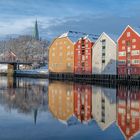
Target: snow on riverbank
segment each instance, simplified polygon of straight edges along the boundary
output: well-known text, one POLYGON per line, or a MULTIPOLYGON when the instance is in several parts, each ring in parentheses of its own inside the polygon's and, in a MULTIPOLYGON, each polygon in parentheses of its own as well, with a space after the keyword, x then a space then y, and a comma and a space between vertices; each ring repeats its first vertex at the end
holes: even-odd
POLYGON ((48 66, 45 66, 38 69, 28 70, 17 70, 16 73, 23 74, 48 74, 48 66))
POLYGON ((8 65, 4 64, 0 64, 0 72, 6 72, 8 67, 8 65))

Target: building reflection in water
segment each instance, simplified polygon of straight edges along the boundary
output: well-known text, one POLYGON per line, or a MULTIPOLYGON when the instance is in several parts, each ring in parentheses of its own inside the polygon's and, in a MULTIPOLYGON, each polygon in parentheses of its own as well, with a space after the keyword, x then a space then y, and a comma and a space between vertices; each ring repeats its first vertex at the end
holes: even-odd
POLYGON ((75 116, 79 119, 77 120, 80 120, 80 122, 87 123, 92 119, 92 86, 90 85, 84 85, 78 84, 74 84, 74 112, 75 116))
POLYGON ((112 124, 116 124, 120 130, 120 131, 126 140, 130 139, 134 136, 139 133, 140 127, 140 93, 139 89, 134 88, 128 89, 130 88, 118 87, 117 89, 113 88, 102 87, 96 86, 87 85, 75 83, 52 82, 51 82, 49 85, 49 108, 52 113, 57 119, 63 123, 68 124, 66 125, 81 124, 79 123, 87 124, 91 122, 91 120, 95 120, 102 131, 106 130, 112 126, 112 124))
POLYGON ((100 87, 93 86, 92 89, 93 93, 92 98, 92 111, 93 117, 96 121, 100 128, 103 130, 107 129, 114 121, 115 123, 116 117, 116 89, 115 89, 100 87))
MULTIPOLYGON (((33 80, 25 78, 18 78, 8 77, 5 79, 4 77, 4 84, 1 85, 3 86, 2 88, 0 84, 0 89, 3 89, 1 93, 0 91, 0 103, 5 109, 6 110, 10 112, 14 109, 15 111, 15 109, 19 112, 17 113, 22 113, 26 114, 33 115, 34 123, 36 124, 37 119, 38 111, 43 111, 47 110, 48 100, 47 94, 48 90, 48 86, 47 81, 44 81, 44 84, 41 84, 39 80, 33 80), (8 82, 5 82, 6 81, 8 82)), ((3 80, 0 80, 0 82, 3 82, 3 80)), ((42 80, 41 81, 42 83, 42 80)))
POLYGON ((118 87, 117 98, 117 122, 118 126, 120 129, 122 133, 126 139, 127 140, 131 139, 132 138, 137 135, 140 131, 140 90, 138 88, 134 88, 118 87))
MULTIPOLYGON (((39 112, 48 111, 48 106, 50 111, 53 115, 56 118, 62 123, 67 125, 88 124, 93 120, 97 122, 98 126, 100 127, 102 131, 111 128, 112 124, 116 124, 116 125, 126 140, 129 140, 137 136, 140 131, 140 90, 137 88, 127 87, 118 86, 117 89, 113 88, 102 87, 75 83, 69 82, 65 82, 53 81, 48 84, 46 80, 40 80, 24 78, 14 78, 10 77, 6 78, 0 78, 0 105, 4 107, 8 111, 17 110, 18 113, 23 113, 29 115, 33 117, 33 121, 36 125, 39 112)), ((96 123, 91 123, 92 125, 96 125, 96 123)))
POLYGON ((49 107, 50 110, 54 116, 55 117, 60 121, 67 124, 69 120, 73 115, 74 109, 74 101, 73 96, 74 98, 73 87, 73 83, 67 83, 59 82, 55 81, 57 82, 50 82, 49 84, 48 91, 49 107))

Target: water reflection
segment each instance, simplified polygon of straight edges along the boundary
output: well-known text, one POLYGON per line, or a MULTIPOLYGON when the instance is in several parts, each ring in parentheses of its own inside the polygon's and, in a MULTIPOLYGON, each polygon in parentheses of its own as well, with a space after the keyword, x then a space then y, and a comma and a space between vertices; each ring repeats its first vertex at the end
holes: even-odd
POLYGON ((116 117, 116 89, 112 89, 108 88, 100 87, 93 86, 92 89, 93 89, 92 104, 92 113, 94 118, 101 129, 104 130, 108 128, 114 121, 115 123, 116 117))
POLYGON ((47 95, 48 89, 47 89, 48 87, 47 82, 43 81, 46 83, 44 85, 39 82, 41 81, 34 80, 30 81, 30 79, 25 79, 9 77, 8 78, 2 77, 0 80, 1 85, 0 88, 0 103, 3 107, 4 105, 5 110, 10 112, 11 110, 15 109, 20 113, 29 114, 33 114, 34 116, 34 123, 36 123, 36 122, 38 111, 44 111, 47 109, 48 99, 47 95))
MULTIPOLYGON (((46 125, 44 130, 51 127, 45 124, 46 119, 48 116, 47 112, 50 112, 52 116, 52 121, 51 119, 50 125, 54 126, 53 131, 57 131, 56 126, 61 125, 58 129, 62 130, 64 131, 62 126, 66 126, 70 130, 69 135, 67 131, 67 135, 71 136, 76 132, 83 137, 86 130, 85 136, 92 139, 97 138, 96 133, 102 137, 97 139, 104 139, 104 136, 107 136, 107 139, 115 140, 126 139, 126 140, 133 139, 140 139, 140 134, 139 136, 140 128, 140 90, 137 88, 119 86, 115 89, 116 88, 111 88, 89 85, 75 83, 69 82, 65 82, 53 81, 49 82, 45 80, 23 78, 1 77, 0 80, 0 108, 3 107, 5 112, 11 112, 14 110, 16 110, 18 114, 23 114, 26 116, 32 116, 32 123, 38 124, 38 115, 42 113, 42 112, 46 112, 45 116, 42 121, 44 121, 42 125, 46 125), (80 130, 85 126, 84 133, 80 130), (110 133, 113 129, 113 135, 112 138, 110 133), (94 129, 91 132, 90 129, 94 129), (79 129, 74 129, 76 127, 79 129), (57 125, 56 121, 57 119, 57 125), (74 132, 71 131, 74 130, 74 132)), ((41 126, 38 125, 39 129, 41 126)), ((0 128, 1 131, 1 125, 0 128)))
POLYGON ((69 118, 73 115, 74 109, 74 101, 73 96, 74 98, 73 89, 73 84, 71 83, 67 84, 67 83, 58 82, 54 82, 49 84, 48 96, 49 102, 49 108, 53 115, 60 121, 64 123, 67 123, 69 118))
POLYGON ((139 134, 140 128, 140 90, 136 88, 132 88, 120 87, 118 88, 117 97, 117 123, 119 127, 126 139, 131 139, 135 134, 136 136, 138 132, 139 134))
POLYGON ((71 118, 71 122, 70 125, 75 124, 83 123, 84 124, 90 124, 94 119, 102 131, 104 131, 110 127, 115 123, 117 125, 125 139, 129 139, 133 138, 133 136, 139 133, 140 127, 140 92, 138 88, 131 88, 131 89, 124 87, 120 87, 120 86, 116 89, 103 87, 99 87, 90 85, 85 85, 74 83, 70 83, 54 82, 49 84, 49 107, 54 116, 59 120, 64 123, 68 125, 71 118))

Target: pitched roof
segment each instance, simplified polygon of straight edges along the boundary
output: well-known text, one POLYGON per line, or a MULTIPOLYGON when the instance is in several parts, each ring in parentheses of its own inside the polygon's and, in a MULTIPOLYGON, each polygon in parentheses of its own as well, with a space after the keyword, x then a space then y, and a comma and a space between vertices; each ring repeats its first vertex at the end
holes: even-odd
POLYGON ((73 43, 77 42, 77 40, 78 40, 83 37, 83 38, 87 37, 92 41, 98 40, 96 39, 100 36, 97 35, 89 34, 81 32, 73 31, 69 31, 59 36, 58 38, 68 37, 73 43))
POLYGON ((133 28, 140 36, 140 27, 135 28, 137 27, 133 27, 133 28))
POLYGON ((115 42, 117 42, 117 40, 119 36, 115 34, 107 33, 106 34, 115 42))
POLYGON ((98 38, 100 36, 96 35, 92 35, 91 34, 87 35, 83 38, 88 38, 91 42, 95 42, 98 38))
POLYGON ((117 40, 118 42, 119 40, 124 33, 127 29, 127 28, 131 28, 131 30, 133 30, 139 37, 140 35, 140 28, 132 27, 129 25, 128 24, 121 34, 117 40))
POLYGON ((100 42, 100 40, 104 34, 106 36, 115 44, 116 44, 117 36, 112 34, 108 34, 104 32, 103 32, 96 41, 94 45, 95 46, 96 45, 99 40, 100 42))

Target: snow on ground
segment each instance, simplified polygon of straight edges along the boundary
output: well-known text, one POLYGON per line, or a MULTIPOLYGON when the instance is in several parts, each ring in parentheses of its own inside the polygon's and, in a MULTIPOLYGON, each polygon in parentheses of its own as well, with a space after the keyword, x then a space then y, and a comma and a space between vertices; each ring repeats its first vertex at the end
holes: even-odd
POLYGON ((8 66, 4 64, 0 64, 0 72, 6 72, 7 70, 7 68, 8 66))
POLYGON ((15 72, 22 74, 22 73, 25 74, 48 74, 48 66, 45 66, 38 69, 28 70, 18 70, 15 72))

